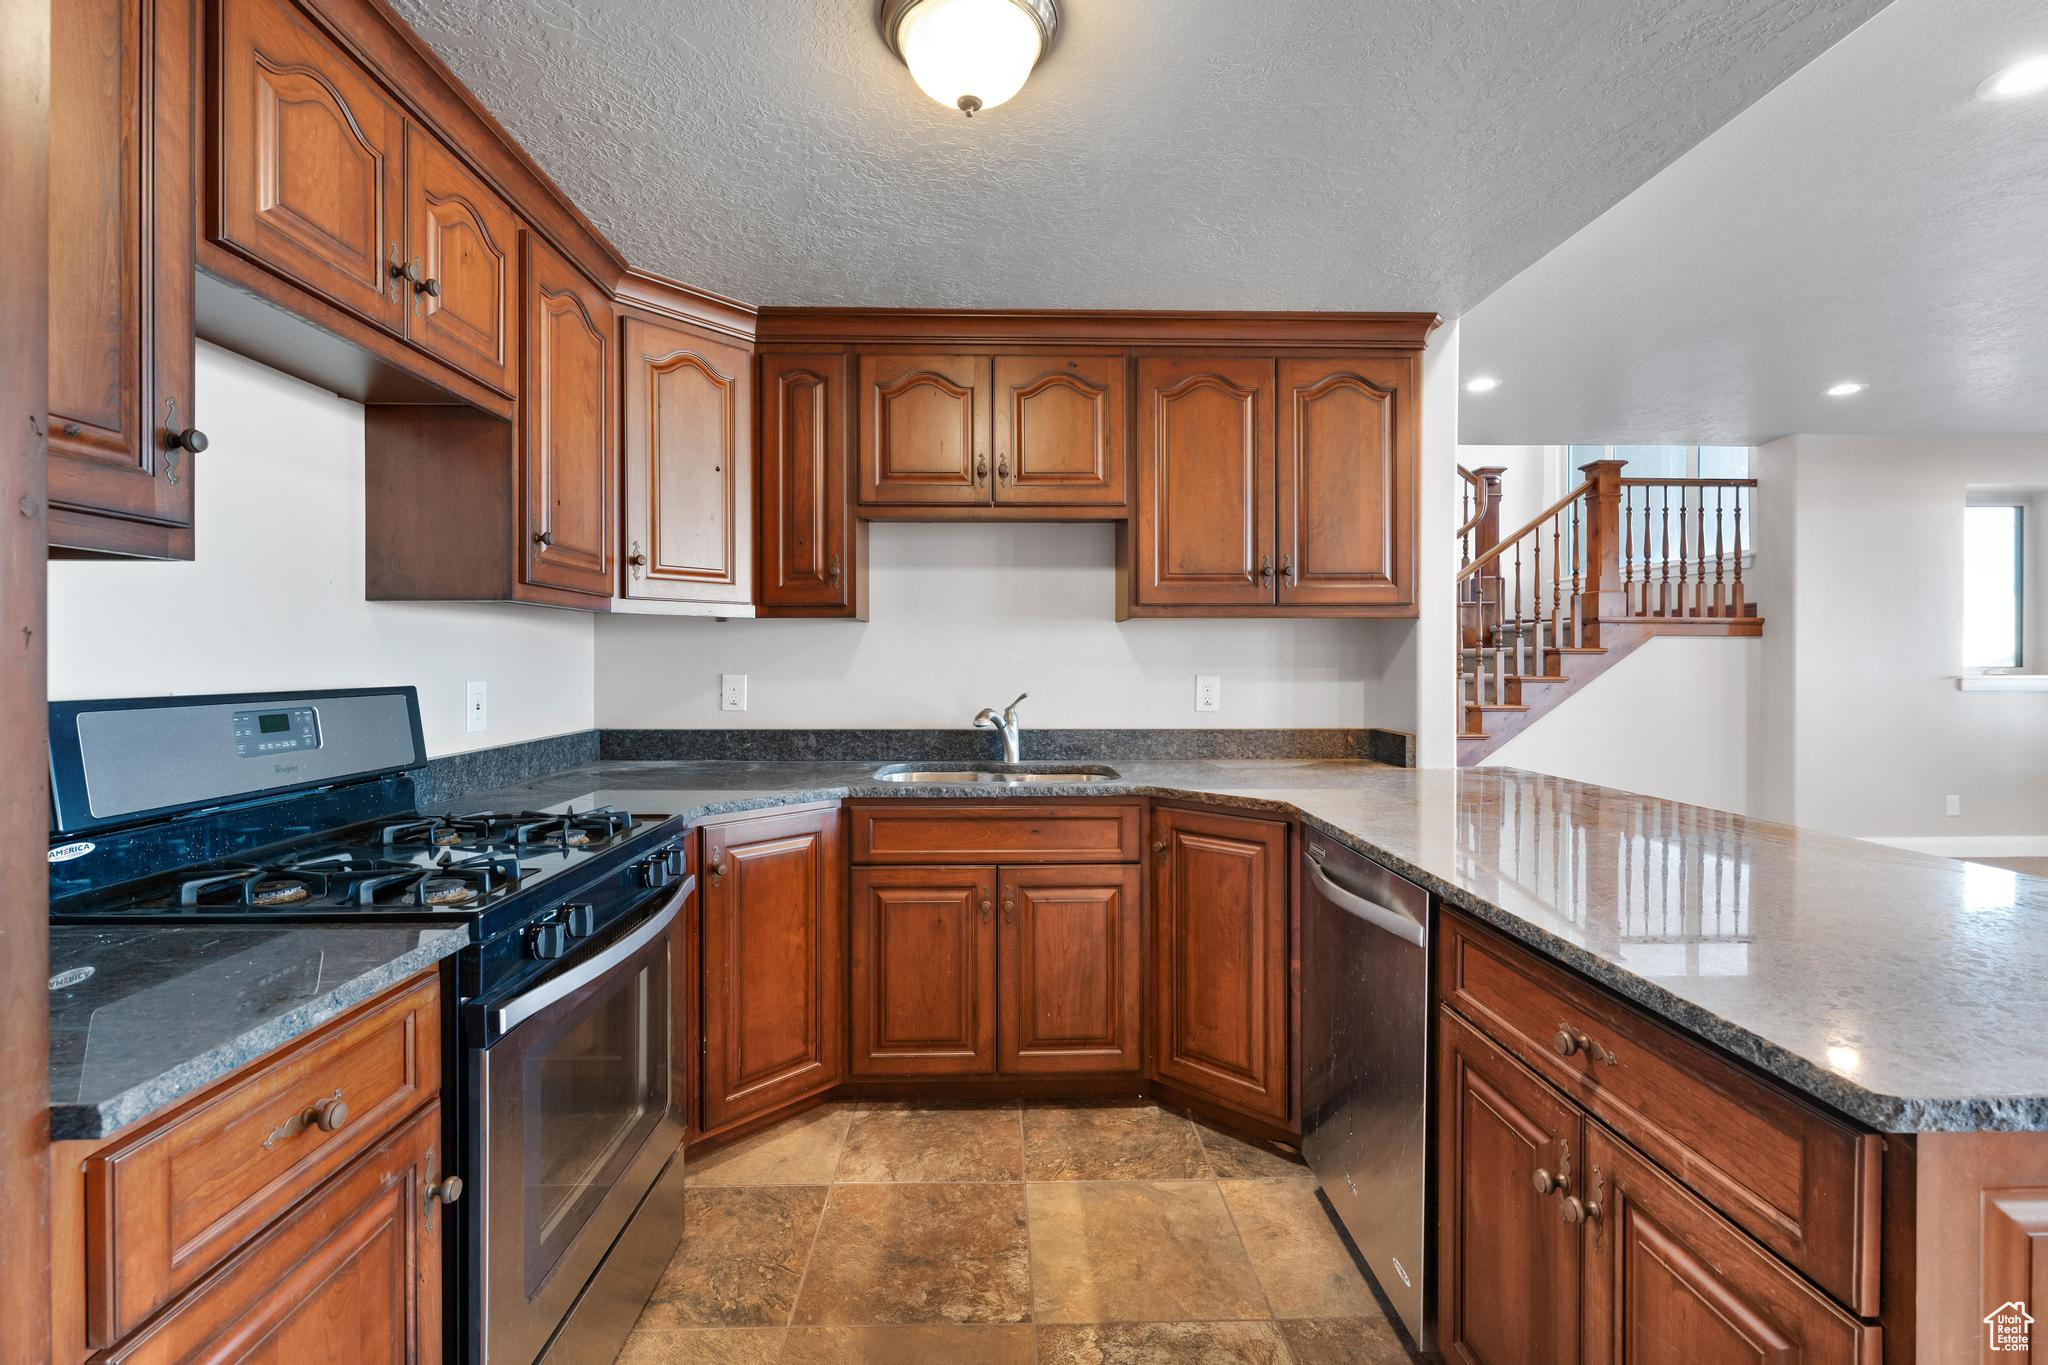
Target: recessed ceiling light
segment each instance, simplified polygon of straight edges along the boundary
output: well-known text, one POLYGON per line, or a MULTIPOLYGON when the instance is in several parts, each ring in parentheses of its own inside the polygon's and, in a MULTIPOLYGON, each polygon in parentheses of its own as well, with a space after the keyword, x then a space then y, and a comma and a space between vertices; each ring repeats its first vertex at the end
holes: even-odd
POLYGON ((1501 381, 1494 377, 1482 376, 1468 380, 1464 386, 1466 391, 1477 394, 1491 392, 1499 387, 1501 381))
POLYGON ((1993 101, 2020 98, 2048 90, 2048 54, 2038 54, 2019 61, 1999 71, 1979 86, 1976 93, 1980 99, 1993 101))
POLYGON ((1863 382, 1851 381, 1843 381, 1832 385, 1825 390, 1826 396, 1839 398, 1853 396, 1865 390, 1869 386, 1863 382))

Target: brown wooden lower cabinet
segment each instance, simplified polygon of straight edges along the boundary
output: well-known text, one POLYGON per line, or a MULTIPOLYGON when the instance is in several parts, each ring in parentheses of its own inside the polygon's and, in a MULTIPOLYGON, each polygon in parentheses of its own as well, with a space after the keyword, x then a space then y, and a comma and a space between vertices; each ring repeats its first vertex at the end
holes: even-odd
POLYGON ((1142 998, 1140 876, 1136 866, 1004 868, 1000 873, 998 1064, 1003 1073, 1135 1072, 1142 1064, 1141 1002, 1142 998))
POLYGON ((234 1360, 299 1365, 304 1362, 390 1362, 395 1365, 438 1360, 441 1354, 441 1243, 453 1213, 426 1193, 440 1178, 443 1164, 439 1107, 429 1105, 131 1340, 103 1357, 102 1361, 152 1365, 199 1360, 234 1360))
POLYGON ((1583 1358, 1590 1365, 1740 1365, 1760 1361, 1832 1365, 1875 1365, 1879 1358, 1879 1330, 1854 1318, 1596 1123, 1588 1124, 1580 1224, 1572 1229, 1584 1253, 1583 1358))
POLYGON ((1266 1119, 1286 1120, 1290 1112, 1288 827, 1285 823, 1183 809, 1160 809, 1153 818, 1153 1006, 1155 1025, 1154 1067, 1159 1078, 1226 1106, 1266 1119))
POLYGON ((414 1364, 439 1360, 442 1350, 442 1242, 459 1209, 443 1206, 439 1182, 450 1172, 440 1107, 442 1001, 436 972, 429 971, 391 989, 126 1133, 56 1145, 52 1163, 52 1361, 148 1362, 239 1360, 414 1364))
POLYGON ((702 866, 703 1049, 702 1129, 709 1133, 838 1085, 844 1074, 843 996, 844 928, 842 815, 837 808, 743 818, 705 827, 702 866))
POLYGON ((1535 1365, 1725 1365, 1761 1361, 1840 1365, 1876 1365, 1881 1357, 1881 1330, 1849 1312, 1446 1007, 1440 1011, 1438 1130, 1439 1348, 1447 1360, 1535 1365))
POLYGON ((988 1075, 995 1071, 995 869, 986 867, 860 868, 852 876, 851 971, 851 1073, 857 1076, 921 1076, 988 1075))
POLYGON ((1575 1230, 1560 1215, 1564 1192, 1574 1190, 1585 1160, 1584 1120, 1569 1103, 1449 1011, 1442 1012, 1439 1044, 1438 1127, 1439 1347, 1446 1359, 1492 1365, 1562 1365, 1577 1361, 1581 1267, 1575 1230))

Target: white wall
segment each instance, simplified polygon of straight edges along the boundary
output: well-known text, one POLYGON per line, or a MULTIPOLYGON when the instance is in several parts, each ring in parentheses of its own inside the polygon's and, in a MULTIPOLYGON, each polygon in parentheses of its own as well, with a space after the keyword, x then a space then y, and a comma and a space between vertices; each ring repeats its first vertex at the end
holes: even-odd
MULTIPOLYGON (((1798 824, 1867 837, 1958 839, 2048 836, 2048 693, 1960 692, 1963 507, 1972 488, 2048 490, 2048 437, 1969 438, 1795 436, 1760 450, 1759 535, 1771 527, 1760 507, 1781 503, 1794 517, 1759 548, 1777 560, 1765 585, 1765 677, 1775 709, 1764 730, 1766 813, 1798 824), (1960 796, 1962 815, 1944 815, 1944 796, 1960 796)), ((2048 574, 2037 552, 2030 584, 2037 606, 2048 596, 2048 574)))
POLYGON ((1659 637, 1651 639, 1484 760, 1482 765, 1515 767, 1740 813, 1753 809, 1756 796, 1756 735, 1764 706, 1761 639, 1659 637))
POLYGON ((415 684, 420 688, 427 748, 434 755, 588 729, 593 717, 593 627, 585 614, 513 605, 370 604, 364 601, 364 427, 361 407, 204 343, 198 349, 195 415, 212 440, 209 450, 196 458, 197 558, 189 563, 55 561, 50 564, 50 695, 59 699, 254 690, 274 687, 415 684), (470 679, 489 683, 489 729, 475 735, 464 731, 464 687, 470 679))
POLYGON ((1413 622, 1302 620, 1115 621, 1114 527, 1107 524, 875 524, 870 531, 870 622, 799 620, 716 621, 621 615, 596 622, 597 723, 614 728, 965 727, 978 709, 1031 693, 1021 713, 1030 727, 1094 728, 1410 726, 1412 685, 1396 664, 1413 622), (727 671, 749 675, 749 710, 724 713, 718 706, 719 675, 727 671), (1195 674, 1221 675, 1222 711, 1212 714, 1193 711, 1195 674))
POLYGON ((1503 537, 1527 524, 1560 496, 1558 447, 1547 445, 1466 445, 1458 447, 1458 462, 1473 472, 1483 467, 1502 467, 1500 524, 1503 537))

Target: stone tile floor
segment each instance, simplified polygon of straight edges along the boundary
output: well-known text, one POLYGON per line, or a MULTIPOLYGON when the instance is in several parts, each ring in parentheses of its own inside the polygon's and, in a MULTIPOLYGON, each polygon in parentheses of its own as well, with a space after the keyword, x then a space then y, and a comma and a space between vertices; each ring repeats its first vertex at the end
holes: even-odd
POLYGON ((1143 1102, 1060 1105, 1000 1103, 826 1105, 692 1163, 688 1172, 684 1238, 620 1360, 622 1365, 1178 1365, 1404 1365, 1408 1358, 1328 1220, 1298 1159, 1143 1102))

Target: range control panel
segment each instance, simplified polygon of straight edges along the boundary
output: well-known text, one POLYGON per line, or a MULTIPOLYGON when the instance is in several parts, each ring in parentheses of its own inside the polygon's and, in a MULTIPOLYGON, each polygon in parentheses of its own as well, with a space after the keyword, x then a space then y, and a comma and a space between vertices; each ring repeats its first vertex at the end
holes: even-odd
POLYGON ((236 753, 244 758, 272 757, 277 754, 318 749, 320 741, 316 708, 309 706, 294 706, 271 710, 236 710, 231 717, 236 753))

